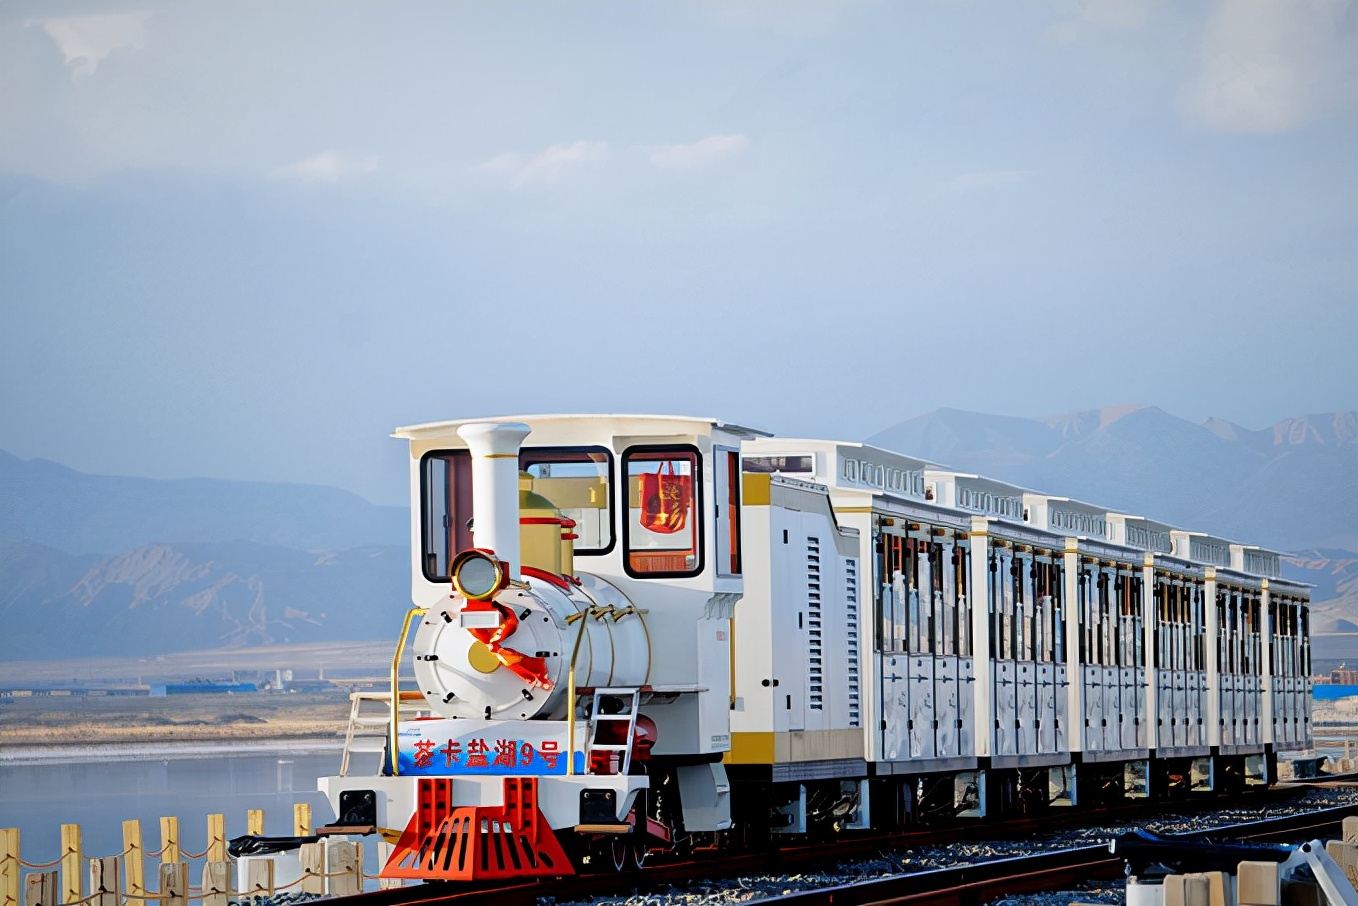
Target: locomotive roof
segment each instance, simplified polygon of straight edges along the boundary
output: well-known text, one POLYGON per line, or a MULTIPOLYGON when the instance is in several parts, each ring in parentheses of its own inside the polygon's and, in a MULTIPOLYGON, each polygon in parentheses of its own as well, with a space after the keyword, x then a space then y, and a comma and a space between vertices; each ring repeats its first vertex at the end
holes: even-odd
POLYGON ((490 422, 520 422, 530 425, 549 425, 560 426, 570 423, 610 423, 625 433, 646 434, 703 434, 715 429, 748 438, 772 436, 766 431, 728 423, 715 418, 651 414, 616 414, 594 413, 566 414, 543 414, 477 417, 420 424, 396 428, 392 437, 411 440, 428 439, 455 435, 458 428, 466 424, 490 422))
POLYGON ((929 500, 946 508, 985 513, 972 497, 959 501, 961 487, 1014 497, 1020 508, 1012 513, 988 513, 991 517, 1060 534, 1076 533, 1133 549, 1152 550, 1188 561, 1255 575, 1280 577, 1280 553, 1189 530, 1071 498, 1039 492, 982 475, 957 471, 930 461, 857 441, 786 437, 709 417, 657 414, 557 413, 524 415, 500 415, 432 422, 397 428, 391 436, 416 442, 449 440, 457 444, 457 428, 477 422, 521 422, 542 430, 554 440, 579 433, 582 438, 592 431, 600 435, 702 435, 719 431, 753 443, 753 450, 774 453, 830 453, 853 464, 894 467, 926 481, 954 485, 937 499, 924 493, 924 489, 876 487, 874 483, 827 461, 812 468, 817 480, 846 490, 867 490, 929 500))

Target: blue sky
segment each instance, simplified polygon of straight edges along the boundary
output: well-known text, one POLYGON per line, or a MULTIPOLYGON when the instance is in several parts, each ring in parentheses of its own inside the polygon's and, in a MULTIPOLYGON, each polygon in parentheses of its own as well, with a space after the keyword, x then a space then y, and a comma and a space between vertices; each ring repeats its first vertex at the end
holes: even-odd
POLYGON ((622 411, 704 413, 789 434, 861 437, 940 406, 1031 416, 1127 402, 1151 403, 1195 421, 1214 415, 1257 429, 1287 416, 1358 406, 1358 4, 1347 2, 682 3, 340 2, 209 3, 5 2, 0 10, 0 448, 94 472, 303 481, 341 485, 383 503, 403 500, 402 448, 386 434, 398 424, 503 412, 622 411))

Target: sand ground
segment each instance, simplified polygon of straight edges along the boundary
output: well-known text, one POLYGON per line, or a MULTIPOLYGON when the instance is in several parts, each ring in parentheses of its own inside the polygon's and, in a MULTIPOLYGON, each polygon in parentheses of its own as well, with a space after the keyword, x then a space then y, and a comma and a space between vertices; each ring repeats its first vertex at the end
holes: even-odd
POLYGON ((338 688, 334 692, 294 694, 265 692, 242 694, 181 695, 160 697, 86 696, 17 698, 0 707, 0 758, 9 749, 41 747, 84 747, 109 744, 218 743, 253 741, 324 740, 342 741, 349 713, 348 693, 338 688))
POLYGON ((150 696, 47 694, 0 696, 0 761, 15 757, 19 751, 67 750, 135 751, 136 747, 210 748, 232 744, 341 744, 349 715, 349 690, 372 687, 368 680, 384 686, 392 652, 391 642, 356 642, 208 650, 145 658, 104 658, 45 661, 0 661, 0 689, 73 689, 145 685, 195 680, 265 682, 276 679, 280 670, 323 687, 318 691, 150 696))

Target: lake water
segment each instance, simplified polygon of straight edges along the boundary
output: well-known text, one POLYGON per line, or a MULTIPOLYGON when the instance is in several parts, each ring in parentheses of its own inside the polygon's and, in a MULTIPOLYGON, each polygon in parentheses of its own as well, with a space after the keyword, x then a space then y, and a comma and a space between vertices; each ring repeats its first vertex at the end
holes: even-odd
MULTIPOLYGON (((248 809, 264 809, 266 835, 292 835, 293 803, 306 802, 312 806, 313 823, 320 826, 333 820, 327 801, 316 789, 316 778, 337 773, 341 753, 294 750, 281 746, 268 754, 226 755, 145 760, 0 764, 0 827, 19 827, 22 859, 30 863, 50 861, 60 856, 60 826, 66 822, 82 826, 82 849, 87 859, 122 852, 122 821, 136 818, 142 822, 143 844, 147 852, 160 849, 159 817, 178 816, 181 846, 187 851, 200 854, 206 847, 208 814, 224 814, 227 839, 246 834, 248 809)), ((365 862, 375 860, 375 846, 365 846, 365 862)))

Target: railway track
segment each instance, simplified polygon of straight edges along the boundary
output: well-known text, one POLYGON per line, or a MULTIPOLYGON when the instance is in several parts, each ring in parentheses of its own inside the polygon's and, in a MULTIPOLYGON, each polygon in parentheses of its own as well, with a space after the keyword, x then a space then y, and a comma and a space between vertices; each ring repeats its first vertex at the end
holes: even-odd
MULTIPOLYGON (((937 846, 973 841, 983 834, 990 839, 1022 839, 1062 828, 1090 827, 1104 821, 1136 821, 1138 813, 1124 809, 1107 813, 1090 812, 984 827, 969 825, 796 846, 773 852, 761 851, 658 864, 641 872, 586 874, 544 882, 519 883, 507 882, 455 886, 435 883, 377 891, 327 901, 335 906, 428 906, 493 900, 499 906, 526 906, 548 898, 557 902, 593 902, 606 897, 624 897, 641 890, 661 899, 667 887, 693 885, 696 879, 707 879, 714 890, 742 875, 799 875, 816 866, 922 845, 937 846)), ((896 874, 884 878, 829 885, 762 898, 759 902, 861 904, 891 901, 906 904, 979 904, 1002 896, 1067 888, 1083 881, 1121 877, 1123 862, 1109 853, 1105 842, 1022 856, 993 858, 961 865, 896 874)), ((1344 817, 1358 814, 1358 804, 1179 835, 1188 840, 1208 834, 1215 839, 1290 840, 1336 834, 1344 817)), ((1272 791, 1257 802, 1262 807, 1289 802, 1287 791, 1272 791)), ((1164 803, 1141 810, 1144 818, 1165 810, 1164 803)), ((745 900, 753 902, 758 895, 752 892, 745 900)))
MULTIPOLYGON (((867 882, 797 892, 758 901, 777 904, 856 906, 891 903, 895 906, 978 906, 1002 897, 1065 889, 1089 881, 1113 879, 1123 875, 1123 859, 1112 854, 1107 845, 1093 845, 930 871, 867 882)), ((1344 818, 1358 814, 1358 806, 1351 805, 1317 812, 1174 836, 1187 840, 1227 840, 1243 842, 1291 842, 1338 835, 1344 818)))

